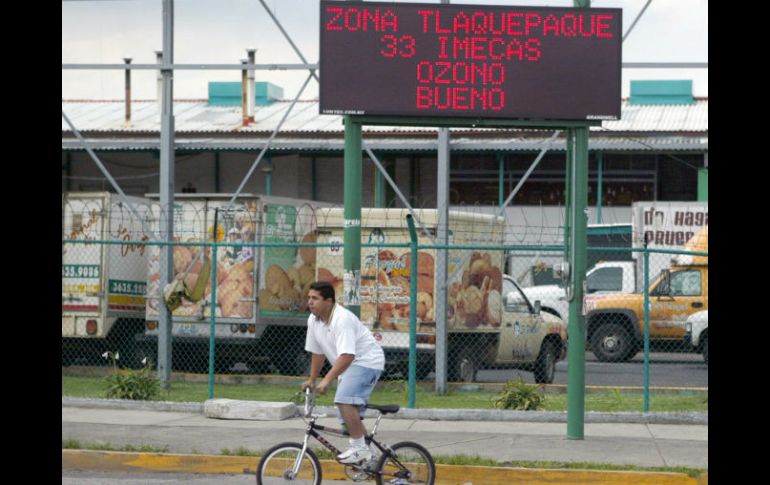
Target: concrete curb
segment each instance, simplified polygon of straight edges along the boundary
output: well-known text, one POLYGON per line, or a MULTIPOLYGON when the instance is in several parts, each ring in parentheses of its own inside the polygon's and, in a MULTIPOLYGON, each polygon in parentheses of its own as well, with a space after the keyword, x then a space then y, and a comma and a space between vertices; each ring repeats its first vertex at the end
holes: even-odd
MULTIPOLYGON (((437 465, 437 476, 436 485, 481 485, 507 485, 511 483, 526 483, 530 485, 544 485, 556 483, 564 485, 708 485, 708 474, 695 478, 682 473, 551 469, 537 469, 444 465, 437 465)), ((230 474, 255 474, 259 457, 145 453, 78 450, 68 450, 62 449, 62 469, 107 471, 230 474)), ((331 460, 321 460, 323 477, 332 480, 347 480, 342 465, 331 460)))
MULTIPOLYGON (((567 423, 567 412, 459 409, 414 409, 402 408, 398 413, 388 416, 393 419, 408 419, 454 421, 497 421, 567 423)), ((614 413, 604 412, 586 412, 584 422, 589 423, 667 424, 708 425, 708 413, 664 413, 618 412, 614 413)), ((187 402, 141 401, 63 397, 61 406, 99 408, 144 410, 203 413, 203 403, 187 402)), ((337 409, 326 406, 318 406, 316 412, 334 415, 337 409)))

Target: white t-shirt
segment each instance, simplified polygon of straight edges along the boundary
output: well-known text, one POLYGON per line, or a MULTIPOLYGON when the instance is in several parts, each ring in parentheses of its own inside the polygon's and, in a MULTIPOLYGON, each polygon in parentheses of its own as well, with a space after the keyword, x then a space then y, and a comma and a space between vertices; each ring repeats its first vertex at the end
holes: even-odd
POLYGON ((354 361, 350 364, 384 371, 384 352, 371 333, 352 312, 336 303, 332 311, 330 322, 326 324, 312 314, 308 317, 308 328, 306 338, 305 350, 313 353, 325 355, 332 366, 340 354, 354 354, 354 361))

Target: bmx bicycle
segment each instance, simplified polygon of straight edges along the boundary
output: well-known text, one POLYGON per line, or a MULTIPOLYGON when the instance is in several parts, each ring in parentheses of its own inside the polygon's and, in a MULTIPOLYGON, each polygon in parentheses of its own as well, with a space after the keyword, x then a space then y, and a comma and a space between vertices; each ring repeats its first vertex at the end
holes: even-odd
MULTIPOLYGON (((401 408, 397 405, 384 405, 368 404, 366 408, 378 411, 373 429, 364 437, 373 452, 372 459, 353 464, 346 464, 344 469, 347 477, 356 482, 373 479, 377 485, 399 485, 420 484, 433 485, 435 480, 435 463, 430 453, 420 444, 408 441, 403 441, 389 446, 376 439, 376 433, 381 419, 385 415, 397 412, 401 408)), ((264 453, 259 462, 256 475, 257 485, 268 485, 288 483, 295 483, 321 485, 322 479, 322 466, 316 454, 308 445, 311 437, 315 439, 336 456, 342 452, 323 437, 322 433, 344 437, 349 435, 346 430, 316 424, 317 419, 326 416, 322 414, 313 414, 316 396, 314 391, 306 388, 303 420, 307 425, 303 442, 284 442, 274 446, 264 453)))

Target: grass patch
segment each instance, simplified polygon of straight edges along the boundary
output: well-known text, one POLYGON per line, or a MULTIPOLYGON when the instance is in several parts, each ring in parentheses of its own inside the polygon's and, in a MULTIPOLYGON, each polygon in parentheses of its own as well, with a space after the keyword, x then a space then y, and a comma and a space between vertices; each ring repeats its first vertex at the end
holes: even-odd
MULTIPOLYGON (((417 387, 415 400, 418 408, 475 409, 494 409, 494 400, 499 397, 499 393, 482 389, 473 392, 453 390, 442 396, 437 395, 432 391, 417 387)), ((297 384, 249 383, 217 383, 214 387, 214 397, 219 398, 281 402, 291 402, 299 388, 299 380, 297 384)), ((641 412, 643 408, 643 395, 638 393, 613 391, 585 393, 585 411, 622 412, 641 412)), ((661 412, 708 412, 707 392, 694 392, 686 394, 674 394, 652 393, 650 397, 650 411, 661 412)), ((105 394, 107 384, 102 377, 62 375, 62 396, 93 398, 102 398, 105 394)), ((171 381, 169 390, 161 390, 160 400, 178 402, 202 402, 208 399, 208 383, 202 382, 171 381)), ((403 381, 382 382, 373 393, 371 401, 375 403, 407 405, 409 396, 403 381)), ((548 411, 567 411, 567 394, 546 393, 542 409, 548 411)), ((330 391, 324 396, 319 396, 318 405, 332 406, 334 393, 330 391)))
POLYGON ((103 451, 137 452, 152 453, 164 453, 168 451, 168 446, 163 446, 161 447, 149 445, 133 445, 129 444, 121 446, 117 446, 113 445, 108 442, 104 443, 81 443, 80 441, 73 439, 62 439, 62 449, 77 449, 103 451))

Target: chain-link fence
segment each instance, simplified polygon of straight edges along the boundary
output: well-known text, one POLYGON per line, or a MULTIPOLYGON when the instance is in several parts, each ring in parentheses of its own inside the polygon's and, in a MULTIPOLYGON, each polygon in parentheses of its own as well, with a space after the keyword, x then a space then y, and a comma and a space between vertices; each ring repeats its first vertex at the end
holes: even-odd
MULTIPOLYGON (((216 373, 268 373, 298 376, 308 374, 310 356, 304 351, 308 286, 317 279, 333 283, 338 303, 359 306, 361 319, 386 351, 386 378, 407 378, 411 311, 415 312, 416 379, 436 379, 436 336, 446 335, 446 371, 449 381, 503 382, 521 373, 529 382, 567 384, 567 327, 570 297, 550 268, 564 259, 563 246, 510 245, 504 218, 470 210, 450 211, 448 223, 440 226, 436 209, 416 209, 417 247, 411 249, 405 209, 362 209, 360 274, 346 277, 343 261, 345 220, 342 209, 274 198, 249 198, 228 209, 228 200, 181 200, 175 210, 172 285, 160 285, 160 255, 166 246, 149 238, 161 215, 156 202, 137 199, 135 211, 103 194, 65 198, 63 209, 62 304, 62 365, 109 365, 104 352, 119 352, 122 367, 139 367, 146 358, 158 362, 159 314, 162 298, 172 310, 172 371, 209 373, 211 334, 215 336, 213 368, 216 373), (415 292, 411 290, 413 253, 417 256, 415 292), (360 285, 345 295, 345 277, 360 285)), ((686 334, 686 318, 708 308, 707 226, 678 251, 638 249, 632 237, 589 239, 588 268, 585 284, 586 384, 592 386, 671 388, 707 387, 707 326, 686 334)))

